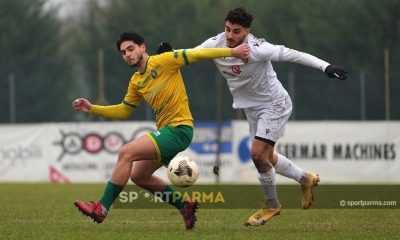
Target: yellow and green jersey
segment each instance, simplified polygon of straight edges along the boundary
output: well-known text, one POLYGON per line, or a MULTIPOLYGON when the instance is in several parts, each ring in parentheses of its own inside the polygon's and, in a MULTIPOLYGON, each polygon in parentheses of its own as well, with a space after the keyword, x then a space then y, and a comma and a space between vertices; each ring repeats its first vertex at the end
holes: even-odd
POLYGON ((146 101, 155 113, 157 128, 159 129, 166 126, 173 126, 184 125, 193 126, 193 119, 189 108, 188 99, 180 70, 181 67, 198 61, 202 59, 206 59, 228 57, 232 55, 232 50, 229 48, 206 48, 202 49, 178 50, 172 52, 167 52, 159 55, 151 56, 148 58, 144 72, 136 72, 131 78, 124 100, 121 104, 105 106, 93 105, 89 111, 89 113, 113 119, 127 119, 142 100, 146 101))
POLYGON ((148 58, 145 70, 142 72, 136 72, 131 78, 123 103, 135 109, 142 100, 146 101, 155 113, 157 128, 161 128, 165 126, 171 126, 186 125, 193 126, 193 119, 189 107, 188 99, 180 70, 181 67, 205 58, 226 57, 231 55, 231 49, 228 48, 224 49, 205 49, 177 50, 173 52, 167 52, 159 55, 151 56, 148 58))

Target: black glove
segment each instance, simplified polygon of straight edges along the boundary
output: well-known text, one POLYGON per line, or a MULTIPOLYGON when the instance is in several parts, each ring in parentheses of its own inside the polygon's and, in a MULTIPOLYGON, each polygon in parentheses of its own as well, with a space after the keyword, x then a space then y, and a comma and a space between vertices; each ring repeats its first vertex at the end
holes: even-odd
POLYGON ((157 54, 161 54, 161 53, 173 51, 172 47, 168 42, 162 41, 159 45, 157 51, 156 50, 157 54))
POLYGON ((329 65, 325 70, 326 75, 330 78, 337 78, 341 80, 343 80, 347 79, 347 75, 346 77, 347 71, 345 71, 345 70, 333 65, 329 65))

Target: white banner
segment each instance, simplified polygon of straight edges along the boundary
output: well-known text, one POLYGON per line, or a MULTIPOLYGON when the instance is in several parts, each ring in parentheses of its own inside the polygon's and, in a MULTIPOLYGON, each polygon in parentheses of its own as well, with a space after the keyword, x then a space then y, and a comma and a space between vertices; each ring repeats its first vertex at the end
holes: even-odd
POLYGON ((44 142, 47 137, 47 126, 43 124, 36 125, 2 125, 0 128, 0 181, 48 181, 47 167, 49 163, 49 159, 47 157, 46 148, 47 144, 44 142))
MULTIPOLYGON (((305 171, 316 172, 320 174, 322 183, 358 183, 362 184, 381 183, 400 183, 400 137, 400 122, 325 122, 288 122, 285 136, 278 143, 275 148, 276 151, 286 156, 305 171)), ((234 120, 233 125, 234 133, 233 150, 234 168, 241 181, 257 182, 257 174, 250 158, 250 144, 248 132, 248 123, 234 120)), ((279 176, 278 183, 294 182, 292 180, 279 176)))
MULTIPOLYGON (((108 180, 114 167, 121 146, 135 138, 154 129, 154 122, 102 122, 88 123, 30 124, 0 125, 0 182, 60 182, 64 183, 85 182, 104 182, 108 180)), ((306 171, 316 172, 320 174, 322 183, 400 183, 400 159, 399 155, 400 137, 400 122, 288 122, 286 132, 286 136, 279 141, 275 149, 306 171)), ((220 152, 220 183, 258 183, 258 175, 250 158, 250 142, 248 132, 248 125, 246 121, 227 121, 222 124, 220 152)), ((199 167, 199 183, 213 183, 216 179, 212 171, 216 158, 217 147, 216 142, 217 130, 214 122, 198 122, 195 127, 193 141, 189 148, 179 155, 187 155, 196 161, 199 167)), ((166 168, 161 168, 156 174, 167 181, 166 168)), ((278 176, 278 183, 294 183, 293 180, 278 176)))
POLYGON ((65 183, 74 182, 104 182, 109 178, 116 162, 119 150, 122 145, 141 135, 155 129, 154 123, 148 122, 100 122, 98 123, 78 123, 15 125, 4 125, 0 126, 0 181, 16 181, 20 182, 29 181, 40 181, 61 182, 65 183))
POLYGON ((55 125, 56 129, 52 129, 52 135, 51 139, 54 139, 52 143, 52 156, 50 160, 50 167, 56 172, 60 173, 72 182, 102 182, 107 181, 110 177, 118 156, 118 151, 123 145, 140 136, 155 129, 155 125, 150 122, 97 122, 95 123, 82 123, 78 124, 74 123, 55 125))

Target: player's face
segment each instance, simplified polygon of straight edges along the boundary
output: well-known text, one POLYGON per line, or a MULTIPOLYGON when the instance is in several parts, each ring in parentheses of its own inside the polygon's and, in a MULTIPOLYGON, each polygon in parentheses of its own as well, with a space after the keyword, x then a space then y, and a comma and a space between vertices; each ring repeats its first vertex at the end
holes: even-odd
POLYGON ((120 47, 120 51, 124 60, 129 66, 134 67, 138 67, 141 62, 142 62, 143 58, 143 54, 145 51, 145 46, 144 44, 140 45, 140 46, 135 43, 132 41, 125 41, 121 43, 120 47))
POLYGON ((233 48, 243 43, 249 33, 250 29, 242 26, 238 24, 233 24, 228 21, 226 21, 225 27, 226 43, 228 47, 233 48))

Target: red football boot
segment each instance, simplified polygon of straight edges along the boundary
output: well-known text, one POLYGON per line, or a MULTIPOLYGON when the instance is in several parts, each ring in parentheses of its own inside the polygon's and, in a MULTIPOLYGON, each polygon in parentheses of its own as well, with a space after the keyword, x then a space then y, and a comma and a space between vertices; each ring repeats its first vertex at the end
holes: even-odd
POLYGON ((102 208, 100 201, 87 203, 83 202, 79 200, 76 200, 74 204, 83 214, 92 218, 95 222, 99 223, 103 222, 107 215, 107 213, 103 213, 102 208))
POLYGON ((185 199, 185 204, 183 208, 180 211, 184 219, 184 223, 187 230, 193 229, 195 224, 196 218, 195 213, 199 206, 198 202, 195 200, 187 199, 186 201, 185 199))

